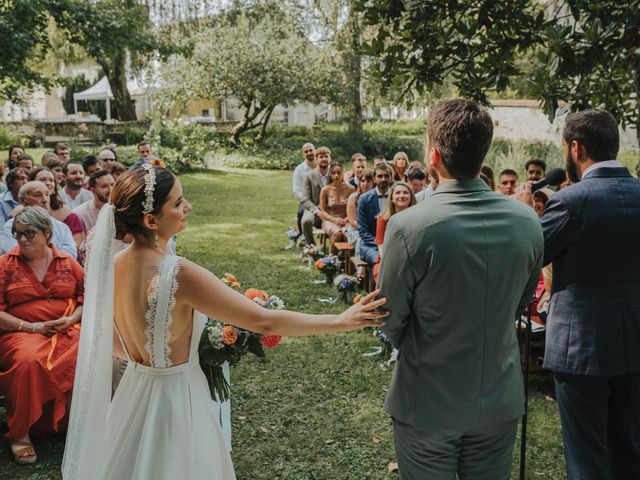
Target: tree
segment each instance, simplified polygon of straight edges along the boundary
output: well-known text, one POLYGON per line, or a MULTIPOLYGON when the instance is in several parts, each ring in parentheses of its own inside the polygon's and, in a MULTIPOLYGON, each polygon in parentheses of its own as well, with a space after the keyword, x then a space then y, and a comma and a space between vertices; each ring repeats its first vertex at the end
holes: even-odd
POLYGON ((555 1, 550 4, 550 18, 541 35, 541 43, 536 52, 533 77, 529 83, 529 93, 541 100, 544 111, 553 119, 561 102, 566 102, 572 111, 588 108, 604 108, 613 114, 623 127, 627 125, 635 126, 637 137, 640 145, 640 0, 620 2, 585 0, 569 0, 561 2, 555 1))
POLYGON ((314 46, 301 31, 296 21, 279 8, 276 2, 234 9, 217 16, 209 26, 195 36, 192 56, 177 56, 163 69, 167 85, 165 96, 169 105, 179 105, 191 98, 215 99, 232 98, 238 101, 243 111, 243 118, 232 128, 232 142, 237 145, 243 132, 261 127, 256 139, 264 138, 272 112, 277 105, 289 105, 297 101, 318 102, 332 93, 334 81, 329 72, 322 66, 327 64, 321 50, 314 46))
POLYGON ((87 52, 100 66, 107 77, 112 91, 116 116, 121 120, 136 120, 136 115, 134 105, 127 87, 127 79, 128 67, 135 72, 146 66, 156 53, 166 54, 172 50, 172 45, 161 40, 149 17, 148 7, 133 0, 102 0, 96 3, 79 0, 73 0, 73 7, 67 10, 61 18, 57 19, 58 27, 64 28, 70 40, 82 46, 87 52))
POLYGON ((447 80, 454 85, 462 96, 475 99, 485 104, 489 103, 487 93, 491 91, 504 91, 510 84, 511 79, 519 73, 516 63, 518 56, 540 40, 538 33, 544 24, 544 11, 538 3, 530 0, 514 0, 507 2, 498 2, 491 0, 426 0, 410 2, 400 2, 396 0, 358 0, 357 8, 362 11, 365 23, 376 29, 373 36, 364 49, 374 60, 374 72, 384 90, 397 89, 422 95, 447 80))
POLYGON ((3 41, 3 47, 0 51, 0 97, 16 101, 21 101, 21 92, 30 91, 39 86, 47 86, 51 84, 50 80, 35 67, 33 60, 43 58, 50 46, 47 30, 50 15, 59 15, 63 10, 64 2, 52 0, 4 0, 0 6, 0 37, 3 41))

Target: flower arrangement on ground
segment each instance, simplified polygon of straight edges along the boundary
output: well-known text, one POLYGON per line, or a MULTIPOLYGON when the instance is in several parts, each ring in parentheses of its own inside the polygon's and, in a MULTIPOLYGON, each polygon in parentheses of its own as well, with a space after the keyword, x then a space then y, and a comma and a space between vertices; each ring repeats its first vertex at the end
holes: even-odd
POLYGON ((305 260, 314 261, 319 259, 323 257, 324 253, 321 248, 315 245, 305 245, 302 250, 301 257, 305 260))
MULTIPOLYGON (((281 340, 281 336, 265 335, 252 332, 229 325, 225 325, 213 319, 209 319, 200 339, 199 348, 200 365, 204 372, 208 382, 212 399, 223 402, 230 398, 230 386, 223 374, 222 367, 226 361, 231 366, 236 365, 245 354, 251 353, 259 357, 265 357, 265 349, 275 348, 281 340)), ((245 296, 264 308, 281 310, 285 308, 284 302, 278 297, 261 290, 250 288, 245 292, 245 296)), ((225 278, 232 277, 231 286, 235 284, 240 285, 236 278, 229 274, 225 274, 225 278)))
POLYGON ((227 273, 225 273, 223 277, 222 276, 221 281, 232 288, 240 288, 241 286, 237 279, 234 275, 227 273))
POLYGON ((357 284, 357 280, 355 277, 347 275, 343 273, 336 276, 333 282, 334 286, 337 288, 338 292, 346 303, 350 303, 352 300, 356 290, 357 284))
POLYGON ((376 327, 373 334, 380 339, 381 345, 382 343, 382 348, 380 354, 383 358, 387 360, 391 359, 394 349, 392 344, 390 340, 382 330, 376 327))
POLYGON ((327 256, 317 260, 315 263, 315 267, 323 273, 325 274, 327 284, 332 285, 335 277, 340 271, 340 267, 341 263, 337 256, 327 256))
POLYGON ((300 232, 294 227, 290 227, 287 231, 287 237, 289 241, 288 245, 284 248, 287 250, 291 249, 296 246, 298 239, 300 236, 300 232))

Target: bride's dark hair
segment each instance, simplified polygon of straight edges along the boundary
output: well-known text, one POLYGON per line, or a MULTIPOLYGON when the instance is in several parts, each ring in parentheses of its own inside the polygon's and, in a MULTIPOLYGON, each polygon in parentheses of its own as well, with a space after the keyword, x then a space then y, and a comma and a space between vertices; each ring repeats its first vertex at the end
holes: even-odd
MULTIPOLYGON (((128 234, 135 236, 147 236, 143 224, 143 204, 145 200, 145 177, 148 173, 144 168, 140 167, 128 171, 117 179, 110 196, 110 201, 115 206, 114 216, 116 231, 116 239, 122 240, 128 234)), ((158 167, 153 167, 156 175, 153 192, 154 208, 151 213, 157 215, 167 200, 170 192, 175 184, 176 178, 169 170, 158 167)))

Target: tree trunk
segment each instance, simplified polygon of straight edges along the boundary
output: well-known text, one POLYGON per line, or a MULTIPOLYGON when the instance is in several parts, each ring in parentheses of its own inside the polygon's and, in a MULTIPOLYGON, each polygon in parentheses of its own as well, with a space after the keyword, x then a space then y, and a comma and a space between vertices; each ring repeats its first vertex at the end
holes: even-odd
POLYGON ((119 120, 126 121, 136 120, 137 118, 134 105, 127 87, 126 70, 126 55, 124 51, 121 51, 113 58, 108 59, 108 65, 103 65, 103 69, 108 79, 114 99, 114 107, 116 116, 119 120))
POLYGON ((346 53, 347 97, 348 130, 350 135, 361 138, 363 134, 363 122, 361 98, 361 68, 362 64, 361 35, 358 11, 357 13, 351 4, 347 26, 349 38, 348 43, 349 47, 346 53))
POLYGON ((244 103, 245 111, 242 120, 236 124, 234 126, 232 130, 232 142, 237 147, 240 143, 240 137, 243 133, 260 125, 260 122, 256 123, 253 123, 256 118, 267 108, 262 106, 258 107, 254 107, 253 113, 250 108, 253 106, 253 102, 248 104, 244 103))
POLYGON ((272 114, 275 106, 271 106, 267 108, 262 120, 262 125, 260 131, 256 137, 256 141, 259 142, 263 140, 267 135, 267 128, 272 114))

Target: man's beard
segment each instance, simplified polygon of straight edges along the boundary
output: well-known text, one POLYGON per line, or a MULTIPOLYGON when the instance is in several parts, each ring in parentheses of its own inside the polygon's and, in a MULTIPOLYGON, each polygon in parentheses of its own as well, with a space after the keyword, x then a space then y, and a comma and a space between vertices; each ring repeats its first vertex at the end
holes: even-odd
POLYGON ((109 197, 107 196, 105 196, 97 194, 96 195, 97 198, 101 203, 106 204, 109 202, 109 197))
POLYGON ((566 171, 569 178, 574 184, 580 181, 578 170, 576 163, 574 162, 570 151, 568 151, 565 159, 566 161, 566 171))
POLYGON ((69 190, 81 190, 82 188, 82 182, 81 182, 78 184, 74 182, 68 182, 67 181, 66 186, 69 190))

